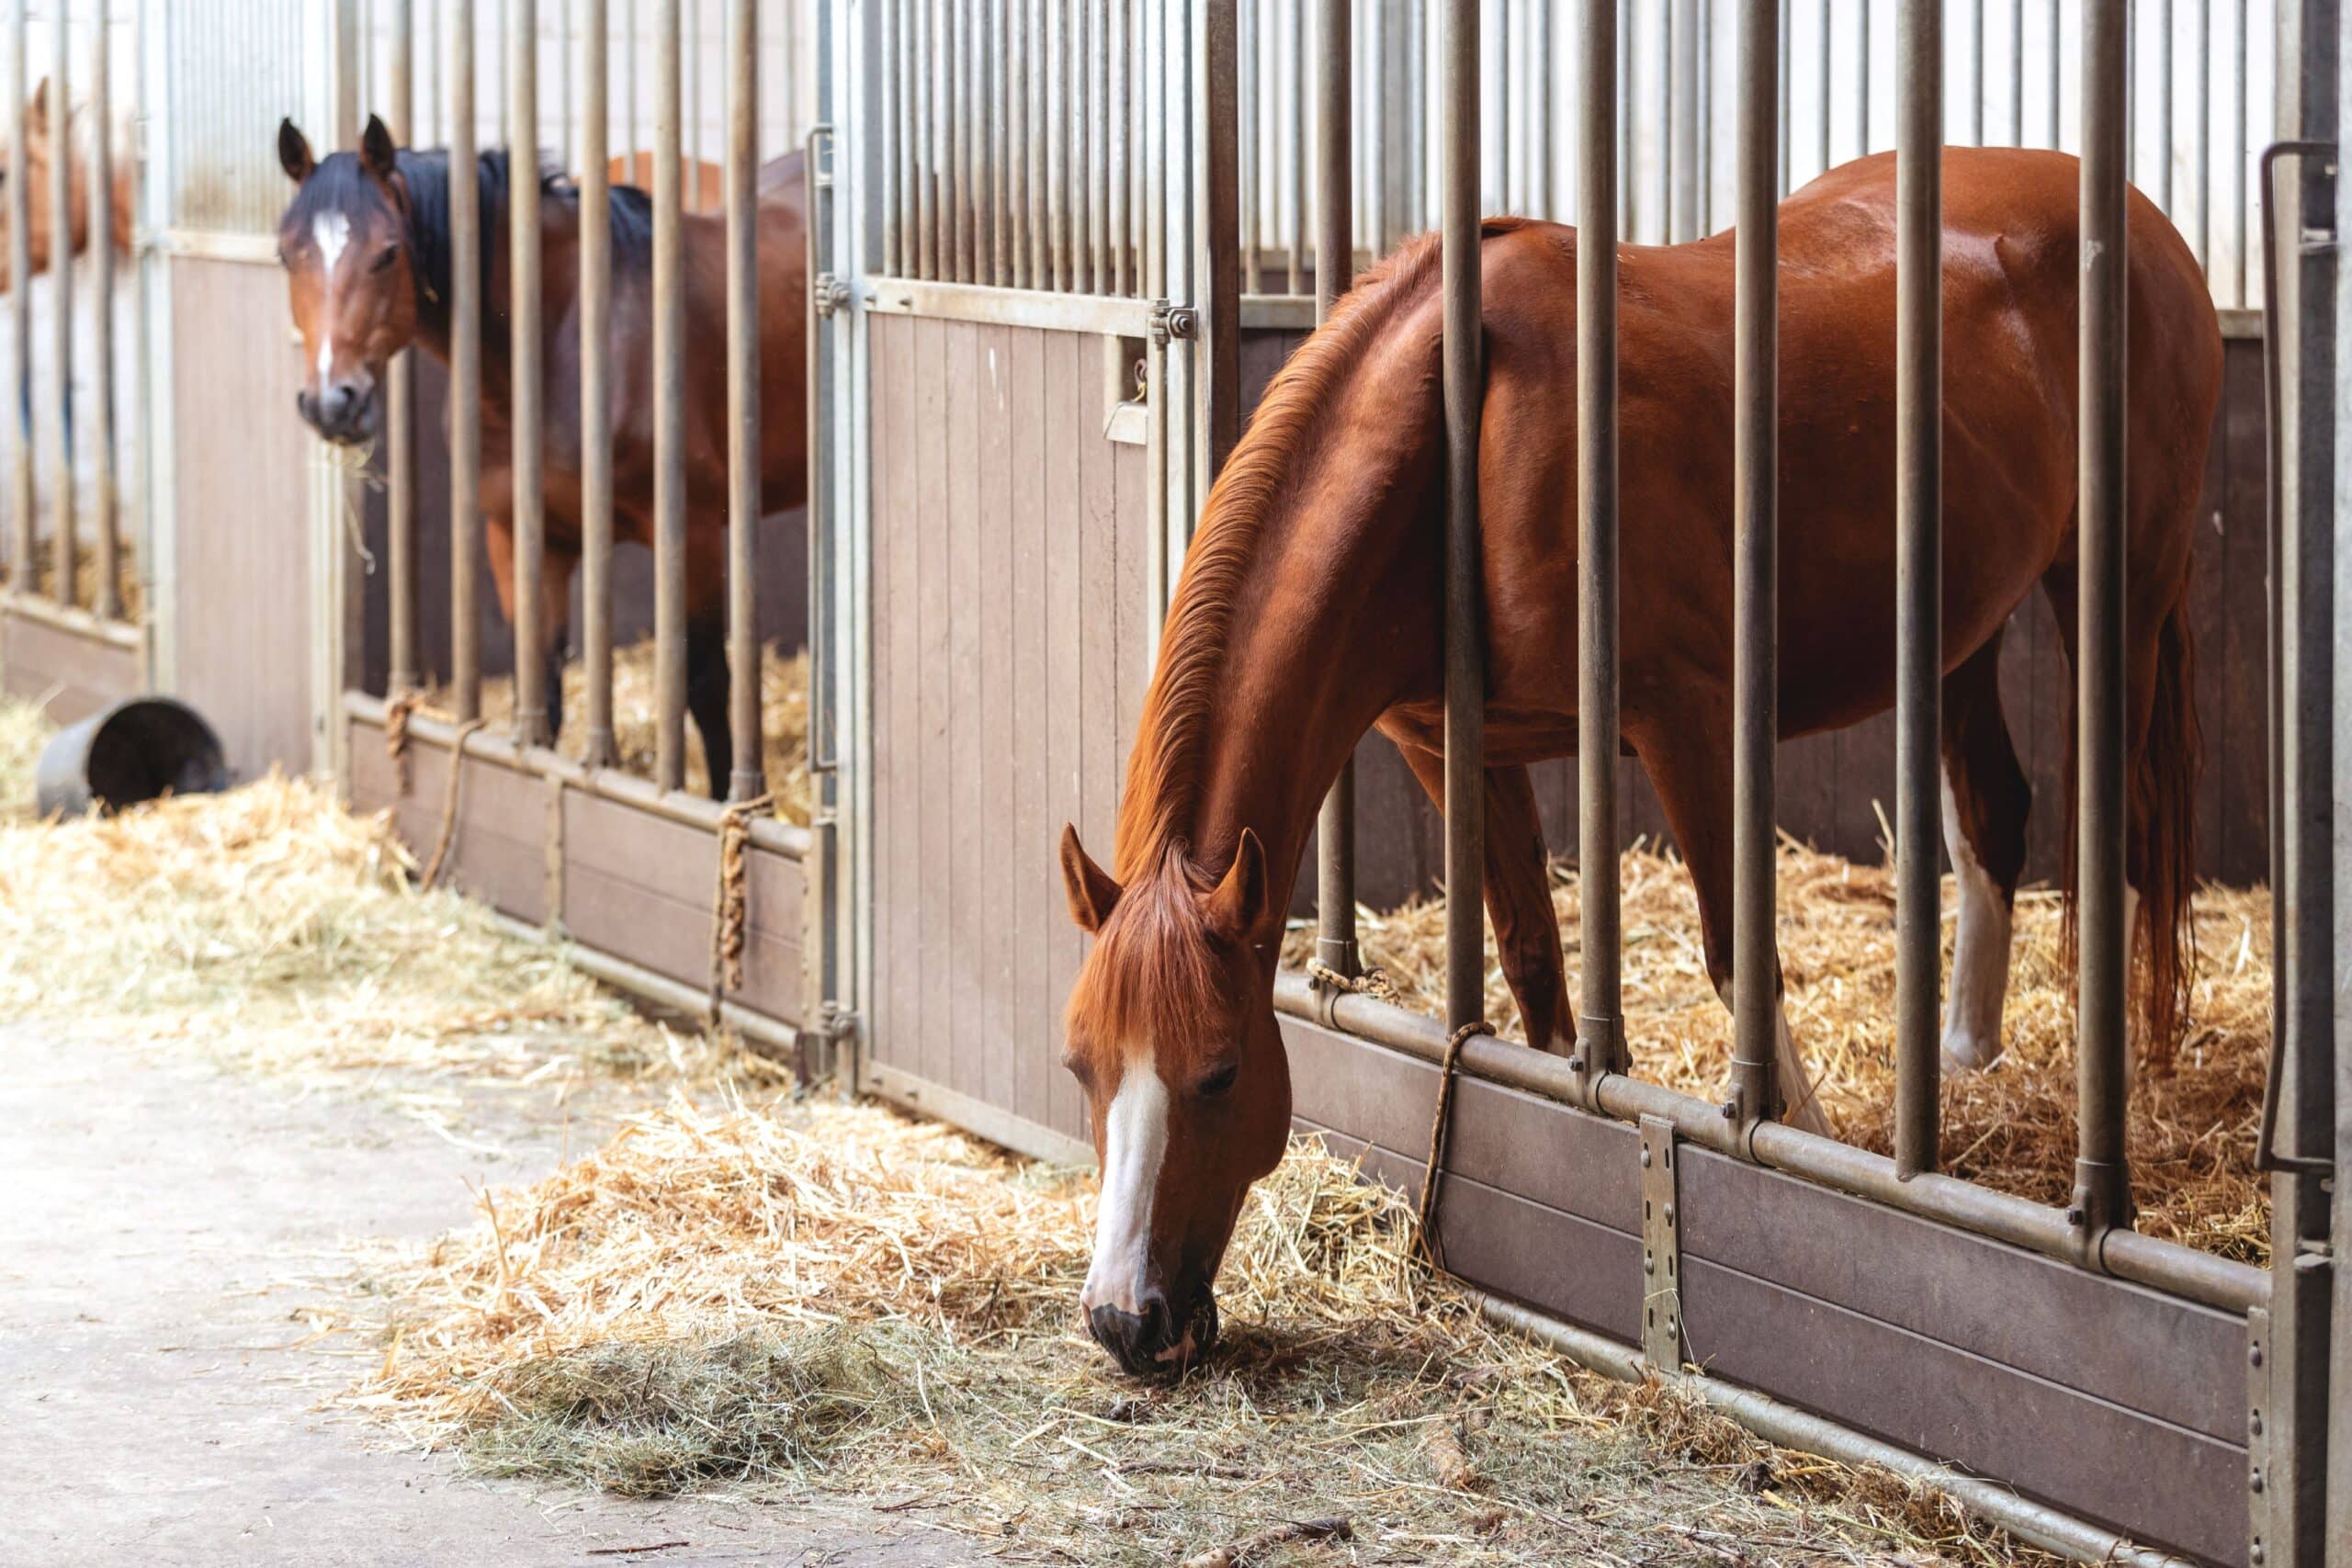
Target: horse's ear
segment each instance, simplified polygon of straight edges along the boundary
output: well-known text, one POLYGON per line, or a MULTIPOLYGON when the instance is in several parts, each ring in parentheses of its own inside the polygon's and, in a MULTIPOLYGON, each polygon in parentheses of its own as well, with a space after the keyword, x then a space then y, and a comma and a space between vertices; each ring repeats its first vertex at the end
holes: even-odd
POLYGON ((379 117, 371 114, 362 136, 361 150, 366 167, 380 180, 389 184, 397 173, 396 148, 393 139, 379 117))
POLYGON ((1076 924, 1089 933, 1096 932, 1111 915, 1123 891, 1117 882, 1094 863, 1081 847, 1074 826, 1066 825, 1060 845, 1060 861, 1070 913, 1076 924))
POLYGON ((310 144, 289 118, 282 119, 277 137, 277 151, 282 168, 298 186, 307 181, 316 165, 310 144))
POLYGON ((1262 843, 1251 829, 1243 828, 1232 865, 1217 886, 1206 897, 1205 912, 1211 929, 1225 940, 1238 942, 1245 939, 1256 929, 1265 910, 1268 897, 1266 863, 1262 843))

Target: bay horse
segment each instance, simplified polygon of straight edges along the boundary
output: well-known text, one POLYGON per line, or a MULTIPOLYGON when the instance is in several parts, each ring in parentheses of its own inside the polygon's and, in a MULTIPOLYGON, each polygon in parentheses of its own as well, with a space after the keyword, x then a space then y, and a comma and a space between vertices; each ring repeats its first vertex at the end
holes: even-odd
MULTIPOLYGON (((1425 236, 1370 273, 1280 372, 1209 495, 1170 612, 1121 799, 1114 870, 1102 869, 1065 829, 1059 860, 1072 918, 1094 937, 1066 1008, 1066 1062, 1086 1090, 1103 1192, 1081 1309, 1095 1338, 1131 1371, 1173 1371, 1205 1351, 1216 1330, 1212 1282, 1249 1186, 1280 1159, 1292 1116, 1288 1068, 1271 998, 1292 884, 1325 789, 1368 728, 1391 737, 1433 796, 1442 794, 1443 453, 1440 246, 1425 236)), ((1954 147, 1944 153, 1942 746, 1946 826, 1962 892, 1945 1052, 1964 1065, 1996 1055, 2030 793, 1999 706, 1997 646, 2009 614, 2040 583, 2072 660, 2076 636, 2078 162, 2057 152, 1954 147)), ((1696 889, 1709 976, 1727 1000, 1732 981, 1734 234, 1729 231, 1691 244, 1620 249, 1623 737, 1654 784, 1696 889)), ((1486 897, 1504 970, 1532 1045, 1566 1051, 1574 1028, 1528 763, 1573 751, 1577 690, 1576 231, 1557 224, 1490 218, 1481 239, 1486 375, 1478 460, 1487 614, 1486 897)), ((1850 725, 1893 705, 1895 627, 1895 159, 1884 153, 1829 171, 1781 207, 1779 716, 1787 737, 1850 725)), ((2186 610, 2191 526, 2222 368, 2218 321, 2195 257, 2157 209, 2135 191, 2129 199, 2127 865, 2149 973, 2139 1026, 2147 1042, 2167 1042, 2179 1025, 2198 751, 2186 610)), ((1792 1122, 1820 1124, 1783 1013, 1777 1066, 1792 1122)))
MULTIPOLYGON (((370 118, 359 150, 318 160, 290 119, 279 128, 279 161, 298 190, 281 220, 278 242, 307 367, 298 412, 326 440, 365 446, 378 434, 385 363, 413 342, 446 366, 451 350, 451 196, 447 153, 398 149, 379 118, 370 118)), ((542 226, 546 547, 543 621, 551 727, 560 729, 561 670, 571 581, 582 552, 578 267, 581 233, 578 188, 554 170, 535 167, 519 188, 506 152, 492 149, 478 157, 481 251, 481 508, 495 590, 511 623, 514 606, 508 239, 509 202, 536 198, 542 226)), ((728 518, 725 367, 724 216, 683 219, 685 341, 713 349, 685 355, 687 697, 714 795, 724 793, 731 765, 723 594, 728 518)), ((758 187, 762 510, 800 505, 806 491, 805 179, 797 150, 763 166, 758 187)), ((611 190, 611 425, 616 540, 653 541, 651 199, 642 190, 621 186, 611 190)))
MULTIPOLYGON (((53 248, 50 187, 52 149, 59 139, 50 112, 48 78, 42 79, 27 103, 23 130, 23 177, 28 182, 30 220, 28 231, 28 266, 35 276, 50 270, 53 248)), ((130 258, 133 235, 133 172, 131 157, 119 150, 111 163, 111 245, 119 259, 130 258)), ((77 152, 69 152, 69 257, 85 254, 89 243, 91 215, 87 161, 77 152)), ((6 237, 7 206, 0 201, 0 292, 13 287, 6 237)), ((19 177, 17 170, 10 166, 3 178, 19 177)), ((71 135, 63 139, 71 151, 71 135)))

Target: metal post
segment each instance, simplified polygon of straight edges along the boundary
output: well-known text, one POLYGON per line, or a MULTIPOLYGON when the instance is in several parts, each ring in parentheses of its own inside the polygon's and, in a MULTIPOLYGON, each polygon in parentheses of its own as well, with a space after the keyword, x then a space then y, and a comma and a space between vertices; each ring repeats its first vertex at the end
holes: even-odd
POLYGON ((115 288, 111 76, 107 0, 98 0, 93 23, 88 119, 91 141, 88 178, 90 253, 92 266, 92 344, 95 406, 94 519, 96 584, 91 608, 100 619, 118 620, 121 614, 119 504, 119 461, 115 367, 114 299, 115 288))
MULTIPOLYGON (((1239 437, 1240 340, 1236 74, 1238 0, 1193 0, 1190 41, 1194 87, 1191 118, 1193 275, 1201 327, 1193 350, 1201 466, 1195 498, 1204 496, 1239 437)), ((1342 227, 1335 287, 1343 289, 1351 272, 1344 259, 1351 253, 1342 227)), ((1348 62, 1343 55, 1338 64, 1344 76, 1348 62)), ((1185 517, 1187 536, 1193 518, 1185 517)), ((1340 156, 1346 157, 1344 134, 1340 156)))
POLYGON ((1736 266, 1735 819, 1733 1115, 1747 1126, 1777 1113, 1774 1077, 1779 976, 1775 935, 1774 751, 1777 740, 1777 192, 1781 161, 1778 90, 1783 58, 1779 0, 1742 0, 1738 48, 1738 183, 1736 266))
POLYGON ((581 174, 580 322, 582 575, 585 759, 590 767, 610 766, 616 758, 613 732, 613 615, 612 559, 614 520, 610 359, 611 295, 608 120, 609 69, 608 0, 586 0, 585 118, 581 174))
POLYGON ((542 246, 537 166, 537 0, 510 0, 508 113, 522 142, 510 149, 509 240, 509 359, 512 382, 512 521, 514 549, 514 734, 519 746, 543 745, 548 736, 548 694, 545 657, 551 629, 545 603, 544 372, 542 246))
MULTIPOLYGON (((1612 3, 1586 6, 1580 32, 1577 283, 1578 754, 1579 935, 1582 950, 1577 1048, 1571 1066, 1583 1077, 1585 1094, 1600 1074, 1628 1069, 1622 1023, 1622 941, 1616 788, 1620 729, 1618 323, 1618 6, 1612 3)), ((1696 220, 1678 201, 1679 220, 1696 220)))
MULTIPOLYGON (((1317 80, 1317 215, 1316 315, 1318 325, 1327 321, 1346 287, 1349 269, 1331 264, 1331 259, 1349 254, 1352 247, 1351 16, 1349 0, 1320 0, 1322 46, 1317 80)), ((1354 870, 1355 766, 1352 753, 1344 761, 1321 808, 1317 825, 1317 960, 1337 973, 1351 978, 1360 972, 1355 915, 1354 870)))
POLYGON ((50 262, 52 356, 50 377, 52 555, 55 572, 54 597, 61 605, 75 604, 78 547, 75 482, 72 452, 73 272, 71 204, 72 130, 70 74, 71 6, 66 0, 56 0, 51 28, 53 51, 47 102, 48 131, 51 147, 50 190, 51 243, 50 262))
POLYGON ((1940 177, 1943 43, 1942 0, 1905 0, 1898 20, 1898 202, 1896 416, 1897 434, 1897 570, 1896 1077, 1894 1138, 1898 1173, 1907 1179, 1938 1165, 1939 1045, 1937 1032, 1940 953, 1939 815, 1941 289, 1940 177))
POLYGON ((686 494, 684 470, 684 279, 682 271, 681 64, 681 0, 661 0, 656 16, 653 234, 655 608, 657 728, 655 781, 664 790, 679 789, 684 783, 686 494))
POLYGON ((1261 228, 1259 199, 1262 139, 1261 135, 1259 71, 1261 19, 1265 14, 1265 0, 1245 0, 1238 46, 1238 66, 1239 130, 1238 137, 1240 235, 1243 262, 1243 288, 1251 295, 1261 292, 1261 228))
MULTIPOLYGON (((387 531, 388 689, 394 694, 415 690, 422 682, 417 649, 417 563, 415 528, 415 461, 413 355, 406 349, 391 357, 387 375, 387 531)), ((413 25, 412 0, 390 0, 390 130, 396 146, 408 147, 414 141, 413 25)))
MULTIPOLYGON (((1697 15, 1697 0, 1674 0, 1669 15, 1671 43, 1671 99, 1679 110, 1669 121, 1671 186, 1668 204, 1669 243, 1699 238, 1699 192, 1702 176, 1698 136, 1697 94, 1703 44, 1697 15)), ((1592 22, 1600 19, 1597 13, 1611 6, 1589 6, 1586 12, 1592 22)), ((1588 103, 1587 136, 1598 124, 1588 103)), ((1586 217, 1579 220, 1580 239, 1592 209, 1585 207, 1586 217)), ((1614 106, 1614 83, 1606 86, 1614 106)), ((1589 72, 1593 62, 1588 53, 1586 67, 1589 72)))
POLYGON ((1283 163, 1291 176, 1290 186, 1295 197, 1287 247, 1287 292, 1295 297, 1305 292, 1304 266, 1308 246, 1308 195, 1304 175, 1306 140, 1306 27, 1308 0, 1292 0, 1287 8, 1290 26, 1290 45, 1285 79, 1291 90, 1287 96, 1289 135, 1283 163))
POLYGON ((453 707, 457 720, 469 723, 479 716, 481 675, 478 598, 482 521, 480 508, 481 265, 474 33, 471 5, 457 0, 448 16, 449 135, 452 346, 448 399, 451 480, 450 525, 453 707))
POLYGON ((764 793, 754 536, 761 509, 762 467, 757 207, 758 0, 730 0, 728 19, 729 134, 726 153, 727 324, 729 445, 728 583, 727 602, 733 767, 727 785, 730 800, 750 800, 764 793))
POLYGON ((2080 388, 2078 755, 2080 931, 2078 1029, 2079 1146, 2071 1218, 2090 1247, 2107 1227, 2130 1225, 2132 1214, 2125 1143, 2126 977, 2130 932, 2125 920, 2123 742, 2126 302, 2126 97, 2127 0, 2085 0, 2082 90, 2080 388))
POLYGON ((1484 1018, 1483 847, 1485 674, 1482 591, 1483 557, 1477 486, 1483 375, 1480 189, 1480 0, 1448 0, 1445 12, 1442 227, 1443 391, 1447 440, 1444 670, 1445 878, 1448 897, 1446 1009, 1449 1029, 1458 1029, 1484 1018))
POLYGON ((32 594, 37 581, 35 514, 30 253, 31 195, 25 151, 27 141, 28 27, 27 0, 15 0, 11 9, 10 166, 6 193, 8 221, 8 265, 11 282, 12 361, 9 373, 17 415, 17 438, 12 457, 12 522, 9 559, 9 585, 16 593, 32 594))

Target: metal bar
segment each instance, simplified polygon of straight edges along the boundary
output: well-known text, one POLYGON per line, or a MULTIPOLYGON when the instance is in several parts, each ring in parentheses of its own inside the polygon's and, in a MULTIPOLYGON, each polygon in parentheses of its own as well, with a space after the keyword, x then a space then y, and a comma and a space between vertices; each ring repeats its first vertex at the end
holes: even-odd
MULTIPOLYGON (((808 132, 803 158, 809 188, 806 274, 812 281, 804 308, 804 329, 809 365, 807 407, 807 525, 809 598, 809 718, 807 739, 807 767, 818 784, 819 805, 830 806, 838 799, 835 673, 839 647, 834 586, 839 518, 831 442, 835 395, 830 337, 833 311, 820 313, 813 281, 830 272, 832 238, 834 138, 831 123, 820 121, 808 132)), ((820 102, 831 96, 820 89, 820 102)))
POLYGON ((1971 96, 1971 143, 1981 146, 1984 141, 1984 122, 1986 96, 1984 73, 1986 0, 1975 0, 1972 12, 1970 38, 1971 58, 1970 89, 1971 96))
POLYGON ((989 0, 990 77, 989 152, 987 168, 990 215, 989 282, 1002 288, 1011 282, 1010 96, 1011 93, 1009 0, 989 0))
POLYGON ((917 276, 933 281, 941 277, 937 227, 937 192, 938 153, 933 136, 938 58, 934 17, 939 0, 913 0, 913 46, 906 57, 910 102, 912 109, 915 252, 913 265, 917 276))
MULTIPOLYGON (((1700 167, 1696 96, 1702 39, 1698 27, 1696 0, 1674 0, 1670 17, 1672 99, 1682 111, 1669 118, 1670 160, 1669 243, 1698 238, 1700 167)), ((1586 135, 1591 135, 1599 127, 1599 121, 1588 113, 1586 135)), ((1585 206, 1579 226, 1590 221, 1591 208, 1585 206)), ((1586 69, 1592 70, 1593 62, 1588 55, 1586 69)))
MULTIPOLYGON (((1325 260, 1347 254, 1352 247, 1351 0, 1318 0, 1322 37, 1317 93, 1318 233, 1317 242, 1316 314, 1318 326, 1327 321, 1346 287, 1347 270, 1325 260)), ((1317 824, 1317 960, 1339 975, 1352 977, 1361 972, 1355 918, 1355 762, 1350 752, 1323 802, 1317 824)))
POLYGON ((680 789, 684 782, 686 503, 684 403, 684 335, 681 168, 681 0, 660 0, 656 14, 653 227, 653 298, 655 611, 657 725, 655 782, 663 790, 680 789))
POLYGON ((1905 1178, 1937 1168, 1940 1046, 1937 1033, 1940 953, 1939 825, 1941 311, 1942 0, 1904 0, 1898 20, 1896 420, 1897 447, 1896 905, 1895 1157, 1905 1178))
POLYGON ((2173 0, 2158 0, 2158 48, 2159 79, 2156 85, 2157 129, 2157 161, 2155 198, 2158 206, 2169 215, 2173 212, 2173 173, 2175 51, 2173 35, 2174 15, 2173 0))
POLYGON ((549 726, 546 654, 552 631, 545 598, 546 509, 542 242, 535 149, 538 118, 537 68, 537 0, 510 0, 508 109, 510 120, 527 140, 510 152, 508 359, 512 386, 513 626, 514 648, 514 725, 519 745, 544 744, 549 726))
POLYGON ((729 137, 726 152, 728 468, 729 474, 727 614, 733 763, 727 787, 732 800, 752 800, 765 792, 762 741, 761 664, 757 624, 754 532, 761 511, 762 420, 756 186, 758 160, 758 0, 730 0, 728 14, 729 137))
POLYGON ((884 275, 905 276, 902 204, 908 194, 900 164, 908 151, 903 124, 904 99, 899 84, 908 54, 899 36, 904 0, 884 0, 878 8, 879 68, 875 73, 878 79, 880 150, 879 197, 881 225, 880 264, 884 275))
MULTIPOLYGON (((1111 268, 1108 252, 1110 204, 1108 188, 1114 166, 1109 162, 1110 101, 1108 4, 1086 7, 1091 17, 1089 32, 1090 89, 1088 180, 1090 286, 1091 292, 1106 293, 1111 291, 1111 268)), ((1229 81, 1223 87, 1230 94, 1229 81)))
POLYGON ((72 436, 73 298, 71 84, 68 71, 71 39, 71 6, 66 0, 55 0, 51 32, 52 56, 47 102, 50 146, 51 282, 50 451, 52 478, 50 501, 55 601, 70 608, 76 604, 78 526, 72 436))
POLYGON ((1017 40, 1021 89, 1015 100, 1016 121, 1014 130, 1015 163, 1013 170, 1017 227, 1015 286, 1027 290, 1045 288, 1046 270, 1043 253, 1044 203, 1043 156, 1044 96, 1041 0, 1012 0, 1022 13, 1017 40))
MULTIPOLYGON (((2023 98, 2025 76, 2025 57, 2023 46, 2024 0, 2011 0, 2010 42, 2011 46, 2010 73, 2012 90, 2010 144, 2020 147, 2024 145, 2024 118, 2023 98)), ((2200 125, 2209 120, 2210 116, 2200 112, 2200 125)), ((2199 0, 2200 5, 2209 0, 2199 0)))
POLYGON ((480 498, 481 369, 481 268, 474 33, 469 6, 454 11, 447 32, 448 61, 452 342, 448 404, 450 433, 451 648, 452 703, 457 719, 469 723, 480 715, 479 590, 482 529, 480 498))
POLYGON ((1058 291, 1070 288, 1070 268, 1068 244, 1069 130, 1066 83, 1067 60, 1066 17, 1068 0, 1046 0, 1046 186, 1045 193, 1047 239, 1046 286, 1058 291))
POLYGON ((34 391, 33 387, 30 236, 32 192, 26 153, 28 139, 28 64, 29 39, 27 0, 13 0, 10 17, 11 126, 9 177, 6 189, 12 333, 10 375, 17 437, 12 456, 12 520, 9 563, 9 584, 17 594, 31 595, 37 580, 34 391))
POLYGON ((1308 247, 1308 195, 1305 175, 1306 138, 1306 19, 1309 0, 1289 0, 1290 48, 1285 62, 1285 84, 1289 91, 1280 101, 1289 109, 1289 137, 1283 162, 1290 178, 1287 186, 1294 197, 1287 243, 1287 292, 1295 296, 1306 292, 1304 269, 1308 247))
MULTIPOLYGON (((1239 393, 1241 326, 1235 88, 1238 0, 1192 0, 1189 28, 1190 62, 1191 205, 1194 215, 1191 239, 1192 278, 1200 312, 1201 333, 1192 346, 1198 414, 1196 446, 1202 456, 1194 501, 1205 495, 1238 439, 1241 420, 1239 393)), ((1337 288, 1344 288, 1349 275, 1343 265, 1337 272, 1337 288)))
POLYGON ((2201 267, 2210 275, 2212 267, 2213 216, 2213 190, 2211 152, 2211 0, 2197 0, 2197 39, 2193 54, 2197 73, 2197 111, 2195 116, 2196 182, 2199 197, 2199 239, 2196 253, 2201 267))
POLYGON ((1777 85, 1784 61, 1781 0, 1741 0, 1738 51, 1738 188, 1736 294, 1735 616, 1733 1006, 1735 1038, 1732 1069, 1732 1116, 1745 1127, 1778 1113, 1774 1077, 1779 977, 1775 935, 1774 751, 1777 741, 1777 172, 1783 166, 1777 85))
POLYGON ((1262 279, 1260 199, 1260 171, 1262 153, 1260 88, 1258 75, 1261 21, 1268 0, 1242 0, 1238 63, 1239 121, 1238 140, 1240 234, 1243 260, 1243 288, 1249 295, 1261 292, 1262 279))
POLYGON ((973 95, 971 89, 972 51, 967 35, 965 0, 949 0, 944 10, 944 88, 948 101, 944 118, 947 138, 944 172, 949 194, 944 211, 950 229, 955 278, 968 283, 977 281, 973 239, 974 198, 968 158, 973 141, 972 127, 973 95))
MULTIPOLYGON (((2242 186, 2246 167, 2248 106, 2246 99, 2248 77, 2248 6, 2234 6, 2234 88, 2232 136, 2232 167, 2238 172, 2236 180, 2242 186)), ((2242 188, 2233 207, 2236 300, 2241 307, 2248 303, 2249 265, 2247 252, 2247 202, 2242 188)), ((2054 128, 2058 113, 2054 90, 2052 99, 2053 146, 2055 142, 2054 128)), ((2057 25, 2053 17, 2053 34, 2057 25)))
POLYGON ((2085 0, 2083 17, 2080 368, 2078 808, 2079 841, 2078 1150, 2072 1213, 2086 1239, 2132 1223, 2132 1205, 2125 1145, 2126 989, 2130 931, 2125 920, 2123 747, 2126 300, 2127 281, 2125 55, 2129 43, 2127 0, 2085 0))
POLYGON ((613 599, 614 491, 612 446, 610 201, 607 134, 609 75, 608 0, 587 0, 585 78, 586 114, 581 174, 580 323, 582 581, 585 761, 592 767, 611 765, 616 757, 613 723, 613 599))
POLYGON ((1579 151, 1577 237, 1577 542, 1579 620, 1577 725, 1580 999, 1572 1066, 1579 1073, 1581 1094, 1603 1073, 1628 1070, 1622 1016, 1622 938, 1617 780, 1620 724, 1618 227, 1618 8, 1613 3, 1586 6, 1579 38, 1579 151))
POLYGON ((1109 45, 1112 94, 1108 121, 1110 138, 1106 198, 1109 205, 1108 225, 1112 268, 1107 291, 1125 297, 1134 289, 1131 191, 1128 172, 1132 148, 1129 133, 1132 80, 1128 23, 1130 0, 1111 0, 1109 45))
POLYGON ((118 434, 114 314, 115 281, 111 74, 107 0, 98 0, 93 23, 88 118, 91 143, 87 186, 93 301, 91 310, 95 444, 93 496, 96 581, 92 609, 101 619, 113 620, 121 616, 118 434))
MULTIPOLYGON (((388 687, 393 694, 416 690, 422 680, 416 643, 418 584, 413 356, 407 349, 391 357, 387 376, 387 538, 388 687)), ((412 0, 390 0, 390 129, 396 146, 409 147, 415 141, 414 36, 412 0)))
MULTIPOLYGON (((1832 103, 1833 30, 1829 6, 1824 4, 1819 27, 1818 55, 1820 121, 1818 131, 1819 164, 1824 173, 1832 166, 1832 103)), ((1979 33, 1981 40, 1983 0, 1979 0, 1979 33)))
POLYGON ((1483 561, 1477 485, 1483 378, 1480 186, 1480 0, 1448 0, 1445 15, 1442 228, 1443 397, 1447 434, 1444 670, 1445 874, 1448 896, 1446 1008, 1448 1028, 1458 1030, 1484 1017, 1484 693, 1483 561))

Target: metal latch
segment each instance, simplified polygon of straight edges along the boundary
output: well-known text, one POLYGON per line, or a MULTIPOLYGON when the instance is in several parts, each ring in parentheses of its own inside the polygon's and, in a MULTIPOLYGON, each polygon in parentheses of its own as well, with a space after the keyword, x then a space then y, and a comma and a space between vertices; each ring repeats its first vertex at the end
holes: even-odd
POLYGON ((1198 313, 1193 307, 1171 305, 1167 299, 1157 299, 1151 303, 1148 318, 1148 329, 1153 345, 1163 348, 1172 340, 1191 339, 1198 333, 1198 313))
POLYGON ((851 299, 850 289, 845 282, 830 273, 819 273, 811 284, 812 303, 819 317, 830 317, 849 305, 851 299))
POLYGON ((1679 1256, 1676 1137, 1671 1121, 1645 1114, 1640 1123, 1643 1208, 1643 1291, 1642 1348, 1645 1359, 1659 1372, 1679 1373, 1683 1367, 1683 1339, 1679 1289, 1679 1256))

